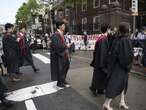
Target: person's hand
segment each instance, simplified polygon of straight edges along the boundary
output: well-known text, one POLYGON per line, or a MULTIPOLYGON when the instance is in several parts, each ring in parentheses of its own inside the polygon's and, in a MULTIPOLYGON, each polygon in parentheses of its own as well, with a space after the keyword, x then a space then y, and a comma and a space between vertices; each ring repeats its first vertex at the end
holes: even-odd
POLYGON ((69 43, 65 45, 67 46, 65 47, 70 48, 70 44, 69 43))
POLYGON ((17 38, 16 41, 19 42, 20 40, 20 38, 17 38))

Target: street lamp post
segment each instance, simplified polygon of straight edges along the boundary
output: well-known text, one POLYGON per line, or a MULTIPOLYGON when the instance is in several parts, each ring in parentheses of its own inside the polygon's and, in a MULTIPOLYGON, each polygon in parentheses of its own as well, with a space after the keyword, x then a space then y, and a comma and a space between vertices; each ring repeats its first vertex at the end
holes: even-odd
POLYGON ((42 0, 44 6, 46 3, 49 4, 49 12, 50 10, 49 15, 51 28, 51 33, 54 33, 54 29, 53 20, 51 16, 51 11, 53 8, 53 6, 54 0, 42 0))
POLYGON ((52 35, 54 33, 54 29, 53 20, 51 16, 52 5, 53 7, 52 2, 49 6, 50 13, 49 17, 50 15, 50 19, 51 31, 52 35))

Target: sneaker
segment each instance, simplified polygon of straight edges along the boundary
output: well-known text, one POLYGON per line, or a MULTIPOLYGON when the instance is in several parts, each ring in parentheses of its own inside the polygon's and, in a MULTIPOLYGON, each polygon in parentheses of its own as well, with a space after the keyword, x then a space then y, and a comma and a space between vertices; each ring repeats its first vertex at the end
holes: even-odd
POLYGON ((70 87, 70 84, 69 83, 65 81, 64 83, 65 87, 70 87))
POLYGON ((11 81, 14 82, 18 82, 22 79, 16 78, 11 78, 11 81))
POLYGON ((89 88, 94 96, 97 96, 97 94, 96 90, 91 87, 89 87, 89 88))
POLYGON ((61 83, 57 83, 57 86, 61 88, 65 88, 66 87, 65 84, 61 83))
POLYGON ((37 68, 36 68, 35 67, 34 72, 37 72, 41 70, 37 68))
POLYGON ((105 90, 101 90, 103 89, 99 90, 98 89, 97 94, 104 95, 105 94, 105 90))

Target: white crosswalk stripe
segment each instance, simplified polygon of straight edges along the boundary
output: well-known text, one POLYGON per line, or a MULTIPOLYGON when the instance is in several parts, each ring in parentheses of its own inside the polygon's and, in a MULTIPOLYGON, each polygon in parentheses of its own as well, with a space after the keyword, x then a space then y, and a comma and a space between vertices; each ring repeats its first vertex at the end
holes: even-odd
POLYGON ((50 52, 47 52, 49 53, 45 53, 48 55, 50 55, 50 52))
POLYGON ((63 88, 59 88, 56 86, 57 82, 58 81, 53 81, 55 82, 44 83, 46 84, 37 85, 30 87, 28 87, 14 91, 10 92, 7 98, 7 99, 20 102, 23 101, 33 98, 42 96, 51 94, 56 92, 60 90, 61 89, 63 88))
POLYGON ((26 109, 29 110, 37 110, 34 103, 32 99, 28 100, 25 101, 26 109))
POLYGON ((33 54, 33 56, 40 60, 44 63, 46 64, 50 64, 50 59, 40 54, 33 54))

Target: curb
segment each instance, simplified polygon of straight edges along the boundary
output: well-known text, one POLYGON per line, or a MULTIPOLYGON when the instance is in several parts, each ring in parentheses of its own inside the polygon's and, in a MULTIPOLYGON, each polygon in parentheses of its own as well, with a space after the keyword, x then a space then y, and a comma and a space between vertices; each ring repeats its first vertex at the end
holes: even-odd
POLYGON ((144 73, 133 70, 131 70, 130 73, 132 73, 137 74, 137 75, 146 77, 146 73, 145 75, 144 73))
MULTIPOLYGON (((89 63, 92 61, 91 58, 87 58, 76 55, 71 58, 75 58, 85 63, 91 64, 89 63)), ((146 77, 146 74, 143 73, 138 71, 132 70, 129 72, 140 76, 146 77)))

